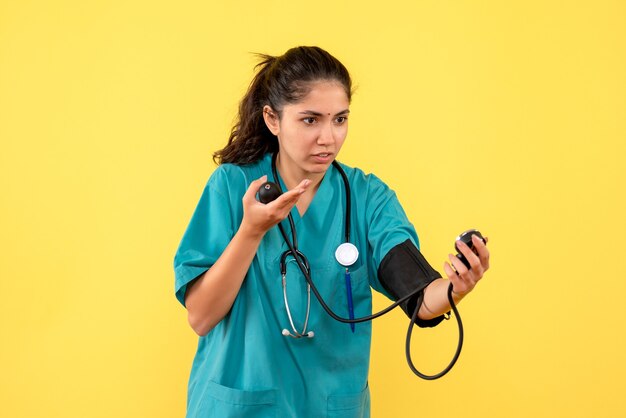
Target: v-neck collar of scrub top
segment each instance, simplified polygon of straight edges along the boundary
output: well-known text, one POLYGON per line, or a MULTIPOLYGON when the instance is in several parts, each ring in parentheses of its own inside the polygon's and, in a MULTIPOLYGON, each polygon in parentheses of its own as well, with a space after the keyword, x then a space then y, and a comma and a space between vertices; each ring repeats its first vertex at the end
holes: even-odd
MULTIPOLYGON (((331 165, 326 171, 313 198, 304 214, 300 215, 295 204, 291 211, 298 238, 298 249, 305 253, 317 272, 325 271, 337 262, 334 256, 328 257, 322 254, 334 254, 336 247, 344 241, 344 208, 345 184, 339 179, 340 173, 331 165), (322 246, 316 235, 324 230, 326 243, 322 246), (331 218, 338 222, 334 227, 328 228, 328 223, 331 218)), ((288 190, 278 170, 276 170, 277 180, 272 176, 270 181, 277 181, 283 191, 288 190)), ((286 243, 280 238, 280 252, 277 257, 288 248, 286 243)), ((287 234, 291 240, 290 228, 286 219, 282 221, 287 234)), ((272 173, 271 162, 272 154, 268 153, 266 157, 269 168, 267 172, 272 173)))
MULTIPOLYGON (((295 204, 293 208, 292 207, 291 214, 294 220, 294 224, 297 225, 305 218, 314 217, 314 214, 321 210, 326 211, 328 210, 328 206, 332 195, 328 189, 331 181, 330 178, 332 174, 331 171, 335 170, 332 164, 331 164, 325 173, 306 211, 301 215, 295 204)), ((278 181, 281 188, 284 192, 288 190, 277 168, 276 173, 278 177, 278 181)), ((270 158, 270 165, 271 163, 271 156, 270 158)))

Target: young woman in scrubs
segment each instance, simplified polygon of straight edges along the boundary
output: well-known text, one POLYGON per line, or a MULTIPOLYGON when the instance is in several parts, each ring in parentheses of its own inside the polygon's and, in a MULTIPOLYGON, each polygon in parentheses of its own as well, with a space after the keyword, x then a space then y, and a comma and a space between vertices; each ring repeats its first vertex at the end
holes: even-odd
MULTIPOLYGON (((281 331, 290 328, 283 292, 280 259, 287 246, 276 225, 292 213, 300 251, 307 256, 313 280, 326 303, 341 316, 348 317, 347 291, 344 278, 346 268, 338 263, 334 251, 344 241, 346 188, 338 169, 331 164, 337 158, 347 136, 352 83, 346 68, 326 51, 316 47, 296 47, 277 57, 263 55, 258 71, 240 105, 239 116, 225 148, 214 154, 218 167, 210 177, 175 256, 175 289, 178 300, 187 308, 190 326, 200 337, 189 380, 187 417, 351 417, 369 417, 368 371, 372 322, 357 323, 354 327, 333 319, 312 299, 306 330, 314 331, 314 338, 292 338, 281 331), (284 194, 266 205, 255 198, 260 185, 269 180, 280 184, 284 194), (278 178, 272 178, 272 159, 274 154, 278 178)), ((358 248, 359 258, 350 268, 353 312, 356 318, 372 314, 371 288, 393 298, 378 276, 380 264, 392 249, 405 241, 419 248, 418 237, 392 190, 373 175, 342 164, 351 190, 350 241, 358 248)), ((446 291, 451 281, 456 303, 471 291, 489 267, 489 254, 483 242, 474 238, 475 253, 462 243, 458 245, 470 264, 469 269, 454 256, 443 266, 447 279, 432 276, 424 291, 418 317, 418 326, 435 326, 450 309, 446 291)), ((287 260, 286 289, 291 316, 297 329, 302 329, 307 313, 307 284, 294 259, 287 260)), ((283 222, 290 237, 289 223, 283 222)))

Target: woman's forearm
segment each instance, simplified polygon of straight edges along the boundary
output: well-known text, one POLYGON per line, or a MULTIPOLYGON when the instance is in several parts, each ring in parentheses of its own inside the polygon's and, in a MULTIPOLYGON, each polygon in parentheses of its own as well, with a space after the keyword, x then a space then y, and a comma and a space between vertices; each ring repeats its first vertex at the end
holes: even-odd
POLYGON ((189 323, 196 333, 204 336, 224 318, 231 308, 257 251, 259 245, 265 233, 272 227, 286 218, 301 196, 307 189, 312 182, 305 178, 294 188, 284 193, 268 204, 264 204, 256 200, 256 194, 262 184, 267 180, 267 175, 251 182, 242 200, 244 215, 239 229, 215 264, 191 285, 187 292, 185 299, 185 305, 188 311, 189 323))
POLYGON ((188 313, 188 319, 191 326, 198 335, 204 336, 223 319, 231 308, 247 273, 263 236, 264 235, 242 225, 222 254, 213 266, 202 275, 191 285, 186 294, 185 303, 188 313))

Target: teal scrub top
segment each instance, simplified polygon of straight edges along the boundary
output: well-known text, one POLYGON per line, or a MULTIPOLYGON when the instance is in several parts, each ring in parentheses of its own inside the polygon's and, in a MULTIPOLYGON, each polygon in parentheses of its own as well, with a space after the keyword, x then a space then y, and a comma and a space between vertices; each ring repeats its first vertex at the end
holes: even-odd
MULTIPOLYGON (((345 418, 370 417, 368 376, 371 336, 371 322, 357 323, 353 334, 349 324, 332 320, 312 294, 308 330, 314 331, 315 337, 295 339, 281 335, 283 329, 291 329, 285 307, 279 263, 280 257, 287 248, 278 228, 274 227, 265 234, 229 313, 205 336, 200 336, 188 383, 187 417, 251 418, 272 417, 340 417, 345 418)), ((272 181, 271 154, 266 154, 260 161, 247 165, 222 164, 211 175, 174 258, 176 298, 183 304, 188 284, 212 266, 220 256, 238 229, 243 217, 242 198, 251 182, 265 175, 272 181)), ((375 176, 342 164, 351 186, 351 241, 359 250, 359 259, 350 267, 355 318, 370 315, 372 310, 371 287, 389 297, 377 278, 378 266, 389 250, 408 239, 418 246, 418 239, 413 226, 408 220, 394 192, 375 176)), ((297 232, 298 246, 310 263, 312 279, 326 302, 339 316, 348 317, 347 294, 344 275, 345 269, 335 259, 335 250, 345 239, 345 188, 340 173, 332 165, 326 173, 307 211, 301 217, 294 206, 292 212, 297 232)), ((307 305, 305 280, 294 261, 287 263, 287 283, 288 301, 296 328, 301 332, 307 305)), ((285 230, 290 237, 289 222, 283 221, 285 230)), ((282 189, 287 190, 280 178, 282 189)))

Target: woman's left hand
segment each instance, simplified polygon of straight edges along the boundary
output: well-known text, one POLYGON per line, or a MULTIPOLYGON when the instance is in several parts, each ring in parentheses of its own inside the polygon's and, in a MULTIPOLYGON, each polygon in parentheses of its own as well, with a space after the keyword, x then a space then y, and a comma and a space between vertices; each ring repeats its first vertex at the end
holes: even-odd
POLYGON ((469 269, 464 265, 462 261, 452 254, 449 254, 450 263, 444 263, 444 271, 453 285, 453 293, 462 297, 471 292, 478 282, 489 268, 489 259, 490 255, 486 245, 487 237, 484 242, 476 235, 472 236, 473 245, 477 253, 474 253, 466 244, 461 241, 457 241, 456 244, 459 250, 465 257, 470 265, 469 269))

